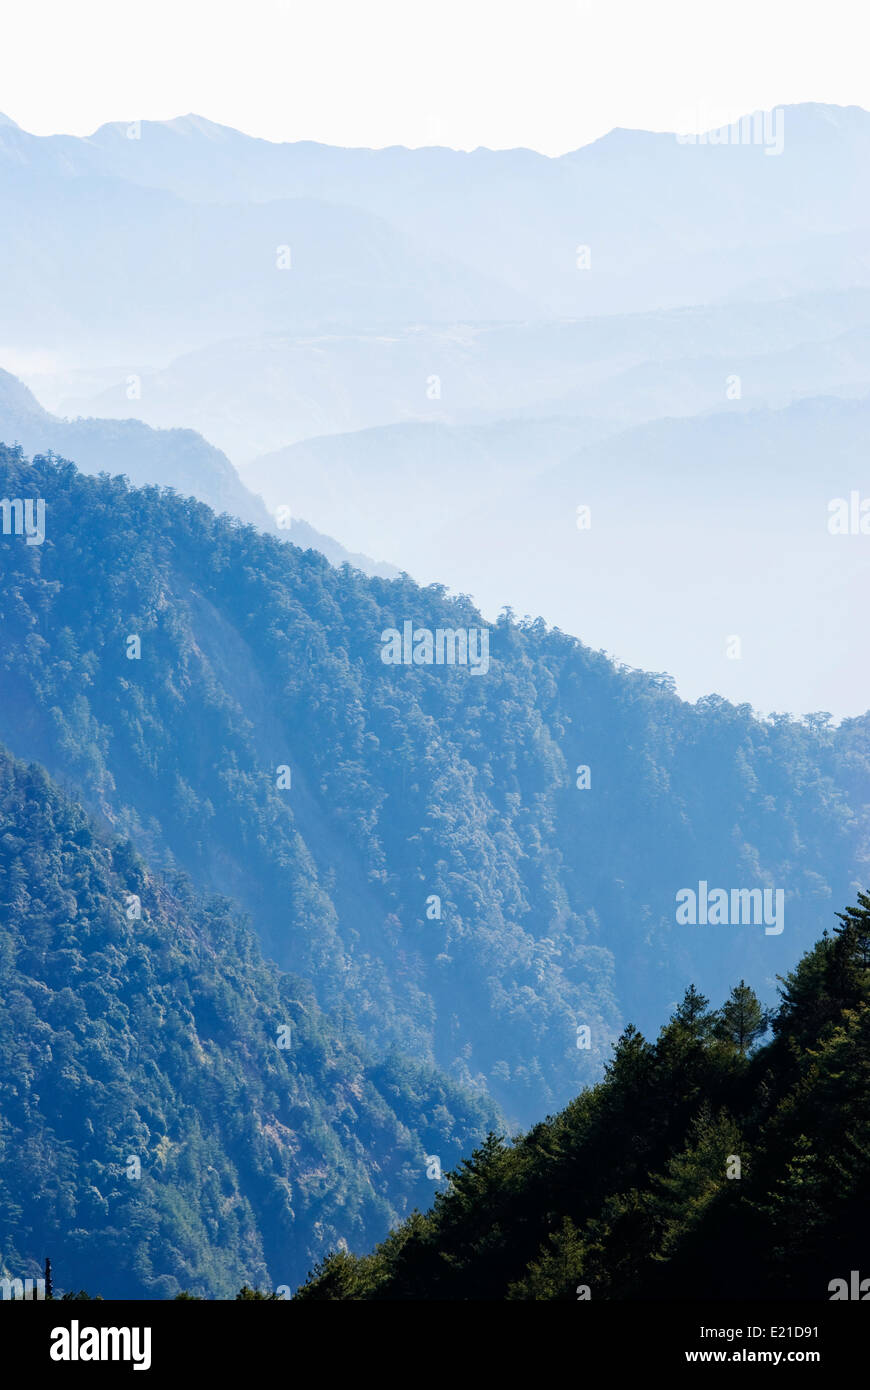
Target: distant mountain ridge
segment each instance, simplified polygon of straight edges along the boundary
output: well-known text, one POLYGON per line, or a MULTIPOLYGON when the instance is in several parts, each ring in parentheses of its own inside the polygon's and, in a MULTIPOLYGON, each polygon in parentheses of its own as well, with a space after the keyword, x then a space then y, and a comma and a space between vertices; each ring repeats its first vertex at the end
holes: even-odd
MULTIPOLYGON (((251 462, 243 474, 270 502, 292 495, 317 525, 377 554, 392 540, 392 557, 422 583, 441 582, 473 598, 490 619, 507 603, 519 614, 537 615, 640 668, 668 670, 689 699, 714 691, 764 712, 830 710, 838 717, 862 711, 870 704, 870 659, 846 621, 831 621, 831 612, 859 611, 866 591, 866 538, 830 530, 836 499, 864 498, 870 406, 866 383, 789 401, 774 408, 752 396, 755 380, 743 358, 745 393, 727 401, 723 378, 708 372, 708 410, 650 420, 619 430, 606 418, 580 414, 460 424, 414 422, 305 440, 251 462), (728 635, 740 637, 739 657, 728 656, 728 635), (588 507, 588 529, 581 529, 581 506, 588 507), (801 634, 812 632, 812 659, 801 634)), ((609 386, 601 384, 598 393, 605 409, 609 386)))
MULTIPOLYGON (((870 288, 797 294, 771 303, 735 302, 604 317, 479 324, 415 325, 380 331, 296 335, 275 333, 214 343, 142 373, 142 397, 136 404, 137 413, 154 426, 188 425, 218 442, 244 471, 255 457, 319 436, 414 422, 480 426, 497 420, 570 418, 588 422, 602 435, 669 414, 688 415, 722 407, 731 375, 740 376, 742 405, 785 403, 803 393, 861 389, 870 374, 870 288)), ((100 391, 59 392, 62 411, 117 416, 130 412, 123 373, 100 391)))
POLYGON ((217 204, 314 198, 384 220, 429 257, 441 256, 500 287, 484 317, 504 317, 511 296, 546 314, 612 313, 692 302, 703 277, 706 302, 756 287, 756 299, 820 286, 817 278, 836 268, 817 255, 814 265, 799 253, 800 244, 870 226, 870 194, 853 169, 865 167, 870 145, 870 115, 862 109, 809 103, 783 107, 783 151, 771 158, 757 145, 680 144, 673 134, 618 130, 570 154, 553 159, 528 150, 458 152, 442 148, 358 150, 311 144, 272 144, 192 116, 168 122, 111 123, 84 140, 68 136, 34 137, 7 127, 0 141, 0 160, 9 169, 45 170, 53 180, 111 178, 190 201, 217 204), (577 274, 577 244, 592 247, 595 272, 577 274))
POLYGON ((260 497, 247 490, 226 455, 193 431, 184 429, 156 430, 136 419, 107 420, 94 418, 59 419, 43 409, 27 386, 0 368, 0 439, 11 445, 19 442, 28 455, 51 451, 63 456, 74 455, 85 472, 124 473, 136 486, 153 485, 171 487, 183 495, 193 495, 220 514, 225 513, 296 544, 320 550, 334 564, 349 563, 369 573, 389 577, 399 573, 393 567, 372 561, 365 555, 349 552, 330 537, 322 534, 294 515, 280 528, 260 497))

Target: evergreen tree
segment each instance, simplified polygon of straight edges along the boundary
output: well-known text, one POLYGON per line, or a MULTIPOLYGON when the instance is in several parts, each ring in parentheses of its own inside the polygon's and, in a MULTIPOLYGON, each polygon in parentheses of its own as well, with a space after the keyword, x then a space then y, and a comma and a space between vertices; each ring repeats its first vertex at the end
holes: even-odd
POLYGON ((716 1016, 715 1029, 717 1036, 732 1042, 742 1055, 746 1054, 757 1040, 769 1029, 769 1019, 754 991, 742 979, 739 985, 733 989, 728 999, 716 1016))
POLYGON ((686 989, 683 999, 674 1014, 674 1020, 698 1036, 702 1036, 710 1025, 712 1015, 709 1010, 709 999, 699 992, 693 983, 686 989))
POLYGON ((854 951, 862 968, 870 968, 870 893, 858 892, 857 906, 849 906, 844 913, 837 914, 840 924, 834 928, 835 932, 846 941, 850 949, 854 951))

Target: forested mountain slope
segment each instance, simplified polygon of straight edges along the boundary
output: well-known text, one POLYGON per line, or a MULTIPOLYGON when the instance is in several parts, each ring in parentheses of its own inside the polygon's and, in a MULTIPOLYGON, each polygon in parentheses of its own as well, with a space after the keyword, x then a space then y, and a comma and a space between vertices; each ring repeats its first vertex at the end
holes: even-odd
POLYGON ((427 1215, 416 1213, 371 1256, 357 1260, 339 1251, 320 1268, 298 1296, 310 1299, 455 1299, 568 1300, 687 1298, 868 1298, 851 1286, 868 1275, 870 1148, 870 896, 862 893, 831 936, 827 932, 785 981, 770 1043, 755 1047, 766 1026, 754 992, 742 980, 718 1011, 692 988, 653 1043, 630 1025, 621 1036, 603 1083, 583 1093, 559 1115, 538 1124, 510 1147, 492 1134, 472 1158, 459 1166, 427 1215))
POLYGON ((85 476, 68 466, 1 450, 0 496, 46 499, 45 543, 0 536, 0 736, 17 756, 40 761, 159 868, 181 865, 198 885, 228 894, 248 909, 271 957, 311 981, 320 1006, 358 1027, 373 1044, 437 1062, 462 1082, 484 1087, 504 1105, 510 1122, 528 1122, 596 1078, 625 1016, 645 1027, 677 1001, 690 979, 712 995, 727 980, 751 975, 770 998, 775 972, 789 967, 815 934, 819 910, 849 898, 866 873, 869 719, 763 722, 713 696, 690 707, 673 696, 666 679, 623 669, 540 621, 517 623, 505 615, 491 631, 489 668, 383 664, 385 629, 480 627, 469 601, 402 580, 374 580, 212 515, 202 504, 85 476), (684 925, 675 920, 676 894, 700 884, 784 893, 784 923, 777 935, 758 925, 684 925))
POLYGON ((155 875, 125 841, 105 839, 38 767, 17 763, 0 749, 0 1278, 37 1276, 47 1253, 67 1281, 113 1297, 171 1297, 181 1289, 228 1298, 243 1284, 295 1287, 316 1259, 343 1240, 357 1250, 381 1236, 395 1219, 429 1197, 428 1157, 436 1154, 445 1168, 465 1154, 495 1120, 496 1110, 428 1069, 400 1057, 372 1058, 349 1027, 337 1031, 319 1011, 309 983, 264 963, 258 942, 225 901, 200 899, 182 877, 155 875))

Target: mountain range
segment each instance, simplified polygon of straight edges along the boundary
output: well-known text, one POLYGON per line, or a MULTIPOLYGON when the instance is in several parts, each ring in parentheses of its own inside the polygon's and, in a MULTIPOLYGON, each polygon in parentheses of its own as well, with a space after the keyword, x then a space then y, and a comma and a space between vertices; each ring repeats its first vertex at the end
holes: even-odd
POLYGON ((89 137, 33 137, 8 122, 0 126, 0 189, 14 213, 0 234, 1 363, 69 426, 16 432, 29 453, 51 446, 83 467, 106 455, 76 418, 144 422, 162 436, 124 436, 134 482, 171 483, 247 521, 259 509, 230 475, 293 521, 292 539, 385 577, 400 571, 469 595, 491 621, 503 605, 557 625, 636 668, 667 670, 690 700, 714 692, 759 710, 851 716, 866 708, 866 660, 830 614, 861 602, 867 573, 859 537, 829 534, 829 507, 864 492, 867 382, 870 369, 870 202, 860 175, 870 137, 870 116, 860 109, 807 104, 776 109, 738 141, 622 130, 555 160, 529 151, 359 150, 260 141, 196 117, 105 126, 89 137), (742 513, 730 504, 733 479, 751 474, 742 513), (591 509, 591 529, 577 534, 578 507, 591 509), (171 465, 147 453, 171 445, 171 465), (207 445, 171 433, 193 429, 207 445))
POLYGON ((106 125, 87 138, 31 135, 0 117, 0 731, 0 1279, 30 1275, 58 1239, 69 1282, 112 1297, 232 1296, 243 1284, 330 1298, 567 1298, 589 1282, 605 1297, 723 1296, 737 1276, 731 1232, 753 1253, 752 1294, 813 1293, 818 1249, 855 1258, 864 1177, 870 665, 857 621, 866 597, 870 330, 868 112, 813 104, 780 109, 738 142, 621 130, 557 160, 525 150, 359 150, 259 141, 197 117, 106 125), (743 1188, 721 1169, 736 1152, 747 1164, 743 1188), (858 902, 831 937, 818 934, 843 904, 858 902))
MULTIPOLYGON (((5 181, 25 173, 73 188, 108 180, 142 195, 136 205, 144 226, 154 212, 172 218, 176 204, 208 208, 215 245, 224 214, 231 205, 273 210, 291 226, 293 200, 315 200, 352 234, 334 244, 343 252, 333 274, 350 264, 352 236, 358 236, 363 254, 377 249, 377 225, 394 228, 422 261, 467 272, 482 309, 481 280, 488 286, 489 308, 473 317, 515 317, 518 300, 544 317, 657 308, 742 295, 763 300, 806 289, 870 285, 863 232, 867 228, 870 196, 861 177, 870 144, 870 116, 861 108, 805 104, 779 109, 769 122, 782 147, 772 156, 763 142, 682 144, 674 135, 617 129, 592 144, 555 159, 526 150, 459 152, 442 148, 359 150, 257 140, 194 115, 167 122, 107 124, 89 138, 31 136, 9 123, 0 128, 0 155, 5 181), (591 247, 595 274, 577 275, 577 245, 591 247)), ((295 210, 303 244, 318 212, 302 205, 295 210)))

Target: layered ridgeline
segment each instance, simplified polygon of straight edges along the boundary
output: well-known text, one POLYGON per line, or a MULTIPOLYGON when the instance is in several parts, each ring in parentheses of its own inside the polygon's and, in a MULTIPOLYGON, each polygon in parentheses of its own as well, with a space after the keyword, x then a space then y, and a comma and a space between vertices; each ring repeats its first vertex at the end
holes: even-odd
POLYGON ((394 1056, 374 1061, 347 1028, 339 1036, 319 1012, 309 983, 264 963, 257 940, 223 900, 200 900, 180 876, 165 881, 150 871, 125 841, 103 839, 83 812, 52 785, 42 769, 14 762, 0 749, 0 1277, 38 1277, 45 1253, 52 1255, 57 1278, 111 1297, 171 1297, 181 1289, 231 1298, 242 1284, 293 1289, 318 1259, 342 1241, 357 1250, 381 1237, 396 1218, 432 1198, 428 1162, 455 1163, 493 1125, 495 1110, 424 1067, 394 1056))
POLYGON ((63 135, 37 137, 0 120, 0 192, 17 213, 0 228, 0 253, 9 271, 3 318, 8 341, 57 344, 60 329, 69 325, 71 342, 122 344, 125 355, 188 349, 197 342, 290 327, 306 332, 417 324, 613 313, 733 299, 777 300, 784 292, 868 285, 865 247, 870 195, 860 176, 870 147, 870 114, 857 108, 805 103, 758 114, 701 140, 681 141, 671 133, 621 130, 556 159, 529 150, 345 149, 304 142, 274 145, 192 115, 171 121, 108 125, 84 139, 63 135), (37 266, 31 253, 35 241, 44 250, 37 266), (286 272, 275 266, 284 248, 286 272))
POLYGON ((774 980, 814 938, 820 906, 848 899, 866 872, 870 719, 763 722, 713 696, 690 707, 674 697, 667 679, 624 669, 540 621, 516 623, 507 614, 489 631, 486 662, 479 617, 468 600, 403 580, 374 580, 220 518, 195 502, 78 474, 74 467, 0 451, 0 497, 45 500, 45 538, 2 535, 0 736, 16 755, 41 762, 160 869, 181 865, 199 886, 226 893, 248 909, 271 957, 311 981, 320 1007, 361 1030, 374 1046, 437 1062, 459 1081, 486 1089, 503 1104, 510 1121, 529 1122, 597 1078, 625 1016, 647 1028, 673 1006, 690 980, 714 996, 729 979, 752 976, 770 999, 774 980), (415 632, 465 629, 478 665, 386 664, 384 634, 408 624, 415 632))
POLYGON ((631 1026, 620 1037, 604 1081, 508 1147, 494 1135, 454 1172, 428 1215, 415 1214, 372 1254, 360 1260, 337 1251, 315 1274, 298 1296, 319 1299, 471 1299, 582 1300, 656 1298, 758 1298, 853 1299, 870 1297, 870 1220, 866 1196, 870 1173, 870 896, 863 894, 785 980, 771 1042, 757 1047, 768 1026, 754 992, 742 980, 721 1008, 713 1012, 704 996, 691 988, 653 1044, 631 1026))
POLYGON ((43 409, 31 391, 7 371, 0 369, 0 440, 19 445, 28 455, 53 453, 74 458, 83 472, 117 474, 120 470, 136 485, 161 485, 203 501, 218 513, 225 513, 305 548, 316 548, 334 564, 348 562, 367 572, 392 578, 399 572, 388 565, 375 563, 363 554, 347 552, 337 541, 315 530, 286 507, 273 518, 261 497, 248 490, 225 454, 191 429, 154 429, 137 419, 61 418, 43 409))

